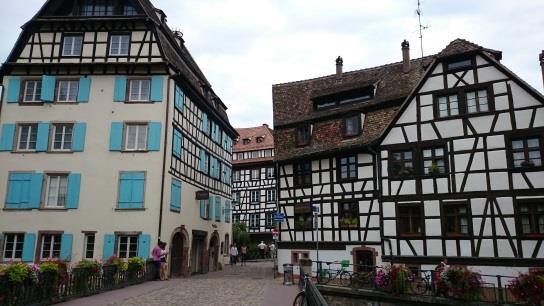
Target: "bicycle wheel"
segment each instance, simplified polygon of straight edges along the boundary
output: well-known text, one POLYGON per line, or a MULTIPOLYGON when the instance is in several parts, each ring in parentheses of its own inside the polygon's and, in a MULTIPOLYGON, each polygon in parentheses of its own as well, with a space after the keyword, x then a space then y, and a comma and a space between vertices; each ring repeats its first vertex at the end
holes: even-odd
POLYGON ((339 282, 338 280, 340 286, 345 287, 349 287, 351 284, 351 278, 352 276, 350 272, 345 271, 341 273, 340 274, 338 277, 339 282))
POLYGON ((293 303, 293 306, 308 306, 306 296, 304 291, 300 291, 296 296, 293 303))
POLYGON ((420 277, 416 277, 410 282, 411 290, 412 293, 417 295, 421 295, 424 294, 427 290, 427 281, 420 277))

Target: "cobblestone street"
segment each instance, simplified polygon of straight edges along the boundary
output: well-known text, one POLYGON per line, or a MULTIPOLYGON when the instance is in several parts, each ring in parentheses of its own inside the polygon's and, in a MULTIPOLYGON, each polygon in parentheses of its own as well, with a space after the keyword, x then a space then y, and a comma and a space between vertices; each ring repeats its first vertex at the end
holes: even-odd
POLYGON ((70 301, 58 305, 69 306, 88 306, 109 305, 113 306, 174 305, 213 305, 276 306, 291 305, 297 290, 297 286, 282 286, 282 278, 273 279, 272 262, 262 262, 258 263, 249 263, 245 266, 226 266, 223 271, 216 272, 184 278, 174 279, 163 282, 156 281, 112 291, 97 295, 70 301))

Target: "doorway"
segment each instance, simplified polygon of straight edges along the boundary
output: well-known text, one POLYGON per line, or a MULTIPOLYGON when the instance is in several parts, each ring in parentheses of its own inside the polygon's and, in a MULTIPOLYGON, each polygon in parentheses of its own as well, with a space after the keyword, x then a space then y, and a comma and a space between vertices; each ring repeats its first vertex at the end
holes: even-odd
POLYGON ((217 233, 213 233, 211 240, 210 238, 209 253, 209 271, 213 272, 218 270, 218 264, 219 244, 219 239, 217 233))
POLYGON ((183 236, 180 232, 176 232, 173 237, 172 240, 170 252, 170 273, 172 277, 178 277, 183 275, 183 263, 184 259, 183 256, 183 252, 185 245, 184 241, 183 236))
POLYGON ((374 249, 363 247, 353 249, 354 262, 355 264, 355 272, 370 272, 374 271, 376 262, 376 257, 377 253, 374 249))

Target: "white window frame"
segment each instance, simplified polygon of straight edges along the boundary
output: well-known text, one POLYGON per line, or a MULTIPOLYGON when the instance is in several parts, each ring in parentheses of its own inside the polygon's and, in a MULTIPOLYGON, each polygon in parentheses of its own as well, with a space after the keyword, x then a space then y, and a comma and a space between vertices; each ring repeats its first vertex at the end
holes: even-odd
POLYGON ((233 194, 233 202, 238 203, 240 202, 241 196, 241 192, 239 191, 235 191, 233 194))
POLYGON ((276 172, 274 167, 268 167, 266 170, 266 176, 268 179, 272 178, 276 178, 276 176, 275 172, 276 172), (274 175, 271 175, 272 174, 274 175))
POLYGON ((275 202, 276 200, 276 189, 272 188, 266 190, 266 198, 267 202, 275 202), (273 194, 273 198, 272 196, 273 194))
POLYGON ((251 213, 253 214, 249 214, 249 228, 251 229, 260 228, 260 213, 251 213))
POLYGON ((22 254, 24 246, 24 233, 5 233, 4 235, 4 239, 2 257, 3 261, 20 261, 22 258, 22 254), (9 235, 13 237, 13 245, 10 251, 12 252, 11 258, 6 256, 8 240, 9 235), (17 246, 20 246, 20 251, 21 255, 20 257, 16 257, 17 250, 17 246))
POLYGON ((251 180, 260 180, 261 169, 259 168, 253 168, 255 169, 251 169, 251 180), (257 174, 257 177, 255 177, 255 174, 257 174))
POLYGON ((50 146, 51 151, 71 151, 73 147, 73 143, 74 139, 73 140, 74 127, 72 123, 57 123, 53 124, 53 128, 50 146), (61 139, 60 140, 61 145, 60 148, 55 148, 56 139, 57 135, 57 132, 60 127, 62 130, 60 134, 61 139), (70 135, 70 140, 66 141, 67 135, 70 135), (67 131, 68 128, 72 128, 69 134, 67 131))
POLYGON ((148 130, 148 123, 126 123, 124 133, 124 151, 147 151, 147 140, 149 131, 148 130), (132 147, 129 146, 130 139, 130 135, 129 130, 132 128, 136 128, 136 131, 134 135, 134 146, 132 147), (145 131, 145 134, 143 138, 143 144, 139 143, 140 136, 143 131, 145 131))
POLYGON ((92 259, 94 258, 94 253, 96 242, 96 237, 95 233, 86 233, 84 236, 84 243, 83 258, 88 259, 92 259), (93 237, 92 248, 92 254, 93 256, 89 257, 88 258, 87 253, 89 250, 89 243, 88 239, 92 236, 93 237))
POLYGON ((130 255, 130 247, 131 243, 136 245, 136 250, 134 256, 137 256, 138 254, 138 242, 139 238, 138 235, 118 235, 117 238, 117 256, 121 259, 128 259, 132 257, 134 257, 130 255), (126 237, 127 239, 127 243, 124 250, 126 253, 124 257, 121 257, 121 239, 126 237))
POLYGON ((62 249, 61 240, 61 234, 42 234, 41 236, 40 259, 40 260, 55 259, 60 257, 61 247, 62 249), (46 238, 50 238, 52 240, 51 241, 48 252, 49 256, 45 257, 43 255, 45 246, 45 242, 46 238), (58 251, 59 257, 55 257, 51 255, 56 251, 54 247, 58 239, 58 251))
POLYGON ((77 98, 79 89, 79 81, 77 80, 60 80, 58 83, 57 87, 56 98, 56 102, 77 102, 77 98), (66 89, 66 97, 62 99, 61 98, 61 93, 63 86, 67 86, 66 89))
POLYGON ((151 89, 151 80, 149 79, 131 79, 133 80, 129 80, 128 87, 129 85, 128 100, 130 102, 146 102, 150 101, 151 89), (133 92, 133 84, 137 84, 136 83, 138 84, 137 88, 137 92, 133 92), (144 94, 143 89, 146 88, 142 85, 147 84, 147 94, 144 94), (134 99, 133 97, 134 94, 134 99))
POLYGON ((269 228, 273 228, 274 226, 274 213, 272 212, 269 212, 265 213, 265 227, 269 228))
POLYGON ((236 182, 242 181, 241 180, 241 170, 235 170, 233 173, 233 181, 236 182))
POLYGON ((28 103, 42 102, 41 99, 41 90, 42 84, 41 80, 27 80, 25 81, 24 82, 24 89, 23 94, 22 101, 28 103), (29 90, 29 84, 33 84, 32 92, 30 96, 31 96, 31 99, 27 99, 27 93, 29 90))
POLYGON ((112 34, 114 35, 110 35, 109 50, 109 55, 112 56, 128 56, 130 52, 130 50, 131 38, 129 34, 112 34), (129 40, 125 43, 128 44, 128 45, 126 53, 121 53, 122 49, 122 46, 125 42, 122 41, 126 38, 129 40))
POLYGON ((255 204, 260 203, 260 190, 251 190, 250 193, 250 202, 251 204, 255 204))
POLYGON ((71 57, 76 57, 81 55, 82 54, 83 46, 83 35, 65 35, 63 43, 62 56, 71 57), (79 47, 79 53, 75 53, 75 48, 78 43, 79 47))
POLYGON ((46 193, 44 201, 44 207, 50 209, 63 209, 66 207, 66 203, 68 190, 68 174, 47 174, 46 179, 46 193), (61 187, 62 180, 64 182, 64 186, 61 187), (52 191, 55 194, 51 194, 52 191))
POLYGON ((17 146, 17 151, 34 151, 36 150, 37 138, 37 128, 38 128, 37 124, 33 123, 28 123, 30 124, 22 124, 18 125, 17 146), (27 138, 24 144, 26 146, 22 147, 21 146, 21 140, 23 133, 23 128, 25 127, 29 127, 28 132, 27 138), (30 146, 32 135, 35 130, 35 135, 34 148, 30 148, 30 146))

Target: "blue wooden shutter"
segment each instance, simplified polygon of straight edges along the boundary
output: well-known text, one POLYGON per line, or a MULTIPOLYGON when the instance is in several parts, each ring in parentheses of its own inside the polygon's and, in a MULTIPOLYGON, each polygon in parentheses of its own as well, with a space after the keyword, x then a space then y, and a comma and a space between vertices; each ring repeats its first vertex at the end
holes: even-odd
POLYGON ((0 151, 12 151, 14 142, 14 138, 16 126, 15 124, 3 124, 2 127, 2 132, 0 138, 0 151))
POLYGON ((29 208, 31 186, 32 180, 32 173, 21 173, 13 172, 9 174, 8 180, 8 184, 5 208, 29 208))
POLYGON ((43 75, 42 78, 41 99, 42 101, 47 102, 53 102, 55 99, 55 90, 56 80, 55 76, 43 75))
POLYGON ((204 112, 202 112, 201 115, 201 132, 202 130, 205 134, 209 134, 209 128, 208 117, 206 113, 204 112))
POLYGON ((36 234, 32 233, 25 233, 24 238, 23 248, 22 259, 23 262, 33 262, 34 260, 34 252, 36 241, 36 234))
POLYGON ((30 208, 40 208, 42 190, 44 174, 42 173, 33 173, 32 175, 30 187, 29 205, 27 206, 30 208))
POLYGON ((183 112, 184 104, 184 98, 185 98, 184 94, 182 90, 179 86, 176 86, 175 93, 175 107, 181 112, 183 112))
POLYGON ((7 94, 7 103, 18 103, 20 98, 21 88, 21 82, 20 78, 16 77, 14 77, 9 79, 8 83, 7 94))
POLYGON ((112 122, 111 124, 110 139, 110 151, 121 151, 122 147, 123 131, 123 122, 112 122))
POLYGON ((103 251, 103 257, 102 255, 103 260, 107 260, 110 257, 114 255, 115 239, 115 235, 111 234, 105 234, 104 238, 103 251))
POLYGON ((225 221, 226 223, 230 223, 231 215, 230 201, 229 200, 225 200, 225 221))
POLYGON ((151 101, 156 102, 161 102, 163 97, 163 84, 164 76, 153 76, 151 82, 151 101))
POLYGON ((211 194, 209 198, 207 201, 206 206, 207 214, 207 219, 209 220, 213 219, 213 197, 211 194))
POLYGON ((210 167, 210 171, 209 175, 212 177, 215 177, 215 157, 214 157, 211 155, 210 154, 209 161, 210 165, 209 169, 210 167))
POLYGON ((70 173, 68 176, 67 195, 66 204, 66 208, 69 209, 78 209, 80 191, 81 175, 82 174, 76 173, 70 173))
POLYGON ((121 173, 120 178, 118 194, 118 208, 123 209, 131 208, 132 196, 132 173, 126 172, 125 173, 121 173))
POLYGON ((138 240, 138 257, 145 259, 149 258, 150 252, 150 235, 146 234, 140 234, 138 240))
POLYGON ((134 208, 143 208, 144 206, 145 181, 145 173, 143 172, 133 172, 132 175, 132 186, 131 207, 134 208))
POLYGON ((90 91, 91 81, 91 77, 87 76, 80 78, 79 85, 77 100, 77 101, 81 103, 85 103, 89 101, 90 91))
POLYGON ((71 234, 63 234, 61 237, 61 242, 60 259, 63 261, 71 261, 72 249, 73 235, 71 234))
POLYGON ((37 135, 36 150, 38 152, 44 152, 48 150, 49 136, 49 123, 38 123, 37 135))
POLYGON ((206 200, 200 200, 200 217, 203 219, 207 219, 206 212, 206 200))
POLYGON ((215 123, 216 122, 211 121, 211 139, 214 141, 216 141, 217 134, 216 136, 217 131, 217 127, 215 123))
POLYGON ((173 155, 179 158, 181 158, 182 149, 183 145, 183 140, 182 135, 180 131, 176 129, 174 129, 173 137, 173 141, 172 146, 173 155))
POLYGON ((85 143, 86 127, 86 123, 79 122, 74 124, 73 133, 73 140, 72 151, 77 152, 83 152, 84 150, 85 143))
POLYGON ((181 183, 179 180, 173 179, 172 178, 171 187, 171 188, 170 210, 177 212, 181 212, 181 183))
POLYGON ((218 222, 222 221, 221 220, 221 200, 220 196, 216 196, 215 201, 215 220, 218 222))
POLYGON ((206 155, 207 155, 204 149, 202 148, 200 148, 200 171, 202 171, 204 173, 208 173, 208 168, 206 164, 206 155))
POLYGON ((127 79, 127 76, 118 76, 115 78, 114 91, 114 102, 124 102, 126 99, 127 79))
POLYGON ((160 150, 161 134, 161 123, 159 122, 151 122, 149 123, 148 132, 148 150, 151 151, 158 151, 160 150))

